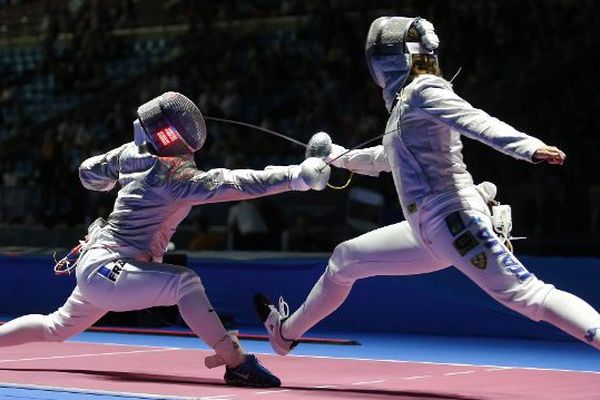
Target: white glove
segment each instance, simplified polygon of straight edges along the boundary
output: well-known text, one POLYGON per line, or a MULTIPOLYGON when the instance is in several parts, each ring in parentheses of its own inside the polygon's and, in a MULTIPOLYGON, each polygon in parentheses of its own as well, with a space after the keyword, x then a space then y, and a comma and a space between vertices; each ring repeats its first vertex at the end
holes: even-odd
POLYGON ((486 204, 493 203, 495 202, 495 198, 497 194, 497 189, 496 185, 489 181, 485 181, 475 186, 482 197, 486 204))
POLYGON ((313 157, 321 158, 326 162, 336 159, 332 164, 337 167, 343 168, 342 158, 337 158, 348 150, 344 148, 345 147, 332 143, 331 137, 325 132, 318 132, 310 138, 305 154, 306 158, 313 157))
POLYGON ((306 191, 311 189, 316 190, 323 190, 326 186, 329 180, 331 170, 329 166, 325 164, 325 162, 318 158, 312 157, 307 159, 299 165, 293 166, 291 185, 292 190, 299 191, 306 191))
POLYGON ((492 219, 493 227, 494 231, 498 234, 502 242, 511 239, 512 223, 512 218, 511 207, 508 205, 493 205, 492 208, 492 219))

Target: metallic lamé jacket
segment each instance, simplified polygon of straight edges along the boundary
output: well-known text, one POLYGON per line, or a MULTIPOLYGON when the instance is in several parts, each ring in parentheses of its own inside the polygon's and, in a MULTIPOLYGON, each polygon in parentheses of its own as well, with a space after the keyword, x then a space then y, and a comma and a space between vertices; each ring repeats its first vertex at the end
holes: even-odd
POLYGON ((473 180, 463 161, 461 135, 477 140, 515 158, 531 162, 533 153, 545 144, 541 141, 518 131, 509 125, 474 107, 454 93, 451 84, 442 78, 431 75, 423 75, 416 78, 402 90, 388 120, 385 132, 392 132, 383 137, 383 145, 354 151, 343 157, 340 163, 347 168, 363 174, 376 175, 382 171, 392 172, 399 197, 406 215, 408 205, 412 209, 444 198, 449 202, 459 190, 473 186, 473 180))
POLYGON ((159 157, 146 152, 141 154, 135 144, 129 143, 106 153, 89 158, 82 163, 79 169, 80 180, 86 189, 98 191, 109 191, 119 183, 121 187, 112 212, 101 232, 96 234, 94 246, 105 246, 124 256, 147 261, 160 261, 177 226, 187 215, 193 205, 249 199, 291 190, 292 166, 268 167, 264 170, 231 170, 220 168, 204 172, 197 169, 192 155, 181 157, 159 157))

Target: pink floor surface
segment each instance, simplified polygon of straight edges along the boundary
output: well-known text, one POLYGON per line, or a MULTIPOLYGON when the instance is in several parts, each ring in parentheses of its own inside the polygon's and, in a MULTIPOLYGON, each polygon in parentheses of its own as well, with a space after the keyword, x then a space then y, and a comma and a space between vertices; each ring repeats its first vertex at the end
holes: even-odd
POLYGON ((3 349, 0 355, 0 383, 18 386, 68 389, 149 395, 166 398, 221 399, 266 399, 281 400, 314 399, 462 399, 485 400, 515 399, 532 400, 583 400, 600 399, 600 373, 480 366, 373 360, 337 359, 318 357, 285 357, 266 355, 259 356, 262 362, 282 379, 283 387, 279 389, 253 389, 228 387, 222 381, 223 369, 207 370, 201 361, 209 352, 200 350, 78 343, 39 343, 3 349))

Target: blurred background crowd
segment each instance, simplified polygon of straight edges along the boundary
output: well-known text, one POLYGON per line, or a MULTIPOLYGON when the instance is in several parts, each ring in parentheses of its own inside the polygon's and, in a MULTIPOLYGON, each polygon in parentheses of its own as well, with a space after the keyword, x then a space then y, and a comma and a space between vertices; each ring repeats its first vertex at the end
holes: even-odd
MULTIPOLYGON (((77 168, 83 159, 106 151, 132 139, 132 124, 137 106, 167 90, 179 91, 196 101, 205 115, 249 122, 284 133, 304 142, 316 131, 327 130, 336 142, 348 147, 383 133, 387 116, 380 93, 367 72, 362 48, 370 21, 381 15, 423 16, 433 22, 441 39, 440 62, 447 80, 461 67, 453 89, 468 101, 521 130, 563 149, 569 157, 564 167, 533 166, 507 157, 465 138, 465 159, 476 181, 491 180, 499 186, 499 200, 513 206, 514 234, 530 237, 517 245, 517 251, 541 254, 600 254, 600 170, 596 152, 600 147, 596 75, 600 3, 593 0, 412 0, 402 1, 380 0, 258 0, 250 2, 175 0, 0 0, 0 245, 69 246, 97 216, 108 216, 115 194, 85 192, 78 181, 77 168)), ((249 202, 204 206, 193 211, 173 240, 179 249, 206 250, 234 249, 255 250, 329 251, 344 237, 403 219, 390 175, 377 178, 355 177, 348 190, 313 193, 291 193, 249 202)), ((198 168, 262 168, 268 165, 300 163, 304 150, 275 137, 241 127, 208 121, 209 139, 197 156, 198 168)), ((336 170, 332 180, 342 184, 348 175, 336 170)))

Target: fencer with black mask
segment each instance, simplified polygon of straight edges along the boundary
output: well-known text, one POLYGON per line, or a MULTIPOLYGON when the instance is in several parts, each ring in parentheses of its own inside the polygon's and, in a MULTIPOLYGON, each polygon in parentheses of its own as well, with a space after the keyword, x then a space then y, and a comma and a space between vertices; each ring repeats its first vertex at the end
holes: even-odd
POLYGON ((137 310, 155 306, 178 305, 181 315, 192 331, 214 349, 220 363, 226 365, 225 382, 239 386, 271 387, 280 386, 280 381, 259 363, 255 356, 245 353, 236 337, 226 331, 209 301, 200 278, 189 268, 162 263, 163 254, 178 225, 195 205, 249 199, 295 190, 322 190, 326 185, 330 170, 321 159, 307 159, 300 165, 266 167, 262 170, 216 168, 205 172, 196 168, 194 153, 201 149, 206 139, 206 129, 202 113, 189 99, 179 93, 167 92, 139 107, 134 125, 135 141, 85 160, 79 168, 80 181, 87 190, 110 191, 119 183, 120 187, 112 212, 107 220, 99 218, 89 227, 86 239, 68 261, 58 262, 58 272, 65 272, 62 266, 76 270, 77 285, 65 304, 57 311, 49 315, 26 315, 11 321, 0 327, 0 347, 39 341, 62 341, 88 328, 107 312, 137 310))
POLYGON ((309 156, 320 156, 334 165, 361 174, 376 176, 384 171, 392 174, 406 221, 377 229, 342 243, 335 248, 325 271, 299 309, 289 316, 287 304, 281 298, 278 305, 270 304, 265 296, 256 296, 255 305, 268 331, 272 347, 278 354, 287 354, 303 334, 344 302, 356 280, 377 275, 411 275, 437 271, 453 265, 500 303, 536 321, 546 321, 600 350, 600 315, 582 299, 543 282, 525 268, 494 230, 489 205, 497 189, 490 182, 475 186, 463 160, 461 135, 477 140, 515 158, 534 163, 539 161, 561 166, 567 157, 562 151, 522 132, 472 106, 453 91, 452 85, 441 76, 436 53, 440 42, 432 24, 422 18, 382 17, 372 22, 366 41, 366 59, 371 74, 377 85, 382 88, 385 106, 390 114, 381 146, 349 151, 333 143, 327 134, 320 133, 312 137, 307 149, 324 149, 328 152, 308 151, 309 156))

